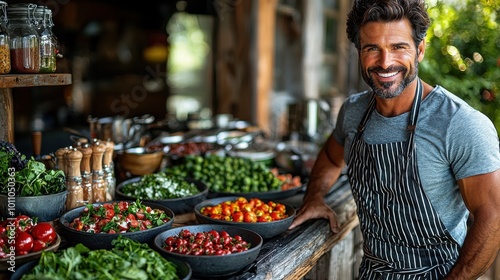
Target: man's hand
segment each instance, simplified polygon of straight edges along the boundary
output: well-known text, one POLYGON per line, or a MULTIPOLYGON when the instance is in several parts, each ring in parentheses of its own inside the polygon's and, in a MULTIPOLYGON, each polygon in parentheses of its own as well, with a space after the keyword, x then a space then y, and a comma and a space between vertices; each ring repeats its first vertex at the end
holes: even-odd
POLYGON ((330 228, 333 233, 338 233, 340 230, 338 225, 337 216, 335 212, 325 203, 323 199, 320 199, 320 201, 315 201, 305 202, 303 206, 299 210, 294 220, 288 229, 292 229, 300 225, 306 221, 311 219, 323 218, 329 220, 330 228))

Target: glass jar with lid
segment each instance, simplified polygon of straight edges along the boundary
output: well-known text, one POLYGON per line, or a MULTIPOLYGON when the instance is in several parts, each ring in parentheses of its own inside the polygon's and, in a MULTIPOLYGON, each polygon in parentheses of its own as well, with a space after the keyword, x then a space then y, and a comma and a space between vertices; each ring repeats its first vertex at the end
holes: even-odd
POLYGON ((8 19, 7 16, 7 8, 8 4, 4 1, 0 1, 0 74, 4 74, 9 73, 11 69, 10 54, 10 37, 7 28, 8 19))
POLYGON ((56 58, 57 54, 58 44, 56 36, 52 32, 53 23, 52 18, 52 10, 45 6, 36 6, 34 14, 34 24, 40 38, 40 72, 50 73, 56 71, 56 58))
POLYGON ((22 3, 18 4, 12 4, 8 6, 7 13, 9 21, 7 26, 10 37, 10 45, 11 71, 17 73, 39 73, 40 69, 40 58, 39 37, 38 33, 33 25, 35 4, 27 3, 22 3))

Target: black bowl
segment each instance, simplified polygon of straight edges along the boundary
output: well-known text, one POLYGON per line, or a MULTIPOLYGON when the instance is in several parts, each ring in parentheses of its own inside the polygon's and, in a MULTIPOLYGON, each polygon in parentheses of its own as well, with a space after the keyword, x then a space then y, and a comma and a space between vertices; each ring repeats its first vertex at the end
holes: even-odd
MULTIPOLYGON (((53 221, 60 217, 66 211, 66 199, 68 192, 65 190, 56 194, 36 196, 16 196, 12 206, 15 210, 15 214, 23 214, 32 217, 37 217, 39 222, 53 221)), ((9 214, 9 207, 10 209, 9 200, 10 198, 6 195, 0 194, 0 215, 5 218, 13 216, 9 214)))
POLYGON ((168 259, 174 258, 186 262, 191 266, 194 276, 209 277, 218 277, 227 276, 242 271, 253 263, 256 259, 259 253, 263 243, 262 237, 257 233, 249 230, 234 226, 224 225, 194 225, 190 226, 176 227, 158 234, 154 240, 154 248, 161 254, 168 259), (179 232, 186 229, 194 233, 205 232, 212 230, 220 231, 225 230, 230 236, 239 235, 250 244, 250 248, 246 251, 224 255, 201 255, 197 256, 191 255, 187 255, 170 252, 162 248, 166 238, 170 236, 177 236, 179 232))
MULTIPOLYGON (((156 200, 150 199, 141 199, 142 201, 147 202, 155 203, 167 207, 172 210, 176 214, 181 214, 188 213, 192 212, 195 205, 205 200, 207 197, 209 191, 207 185, 199 181, 187 178, 185 180, 190 183, 194 183, 200 192, 200 193, 190 196, 181 198, 169 199, 156 200)), ((125 185, 139 181, 142 178, 136 177, 123 182, 118 185, 115 191, 116 199, 121 200, 131 200, 135 201, 137 198, 124 194, 121 190, 125 185)))
MULTIPOLYGON (((169 261, 173 263, 176 267, 176 273, 179 278, 179 280, 188 280, 191 278, 192 274, 192 270, 189 264, 185 262, 181 261, 177 259, 166 259, 169 261)), ((30 273, 34 267, 38 264, 39 260, 32 260, 18 267, 15 272, 11 275, 11 280, 17 280, 22 279, 22 277, 26 274, 30 273)))
MULTIPOLYGON (((61 216, 58 221, 61 235, 69 242, 74 244, 81 243, 91 249, 112 249, 112 244, 110 243, 120 235, 142 243, 146 243, 151 246, 156 235, 172 227, 174 219, 174 213, 168 208, 164 206, 148 202, 142 202, 143 205, 149 206, 154 209, 159 209, 164 211, 171 219, 166 223, 159 226, 144 230, 122 233, 111 234, 107 233, 95 233, 79 231, 69 227, 69 223, 79 216, 80 214, 86 206, 77 207, 68 211, 61 216)), ((112 203, 115 201, 111 201, 107 202, 93 203, 94 207, 106 203, 112 203)), ((132 203, 132 200, 127 202, 132 203)))
MULTIPOLYGON (((284 219, 276 221, 268 222, 247 223, 245 222, 237 222, 221 220, 214 219, 204 215, 200 212, 203 207, 208 206, 213 206, 226 201, 233 201, 239 198, 235 196, 233 197, 219 197, 207 200, 195 206, 195 210, 194 211, 196 219, 200 224, 216 224, 236 226, 257 232, 260 235, 265 239, 273 237, 287 231, 293 220, 295 216, 296 212, 295 208, 288 204, 279 202, 285 205, 288 217, 284 219)), ((261 200, 266 203, 270 201, 267 200, 261 200)))
POLYGON ((285 199, 295 195, 299 192, 305 190, 305 185, 297 187, 286 190, 279 190, 264 192, 210 192, 208 197, 217 197, 236 196, 240 196, 244 197, 248 199, 254 198, 258 198, 262 200, 270 200, 285 199))
MULTIPOLYGON (((56 251, 59 247, 61 243, 61 238, 58 233, 55 241, 50 245, 46 248, 41 251, 33 252, 29 253, 25 255, 16 255, 13 263, 14 263, 16 271, 18 267, 24 264, 29 262, 34 261, 38 262, 38 260, 41 256, 43 251, 52 251, 50 252, 56 251)), ((10 272, 9 268, 13 266, 12 265, 10 257, 6 258, 0 259, 0 271, 5 272, 10 272)))

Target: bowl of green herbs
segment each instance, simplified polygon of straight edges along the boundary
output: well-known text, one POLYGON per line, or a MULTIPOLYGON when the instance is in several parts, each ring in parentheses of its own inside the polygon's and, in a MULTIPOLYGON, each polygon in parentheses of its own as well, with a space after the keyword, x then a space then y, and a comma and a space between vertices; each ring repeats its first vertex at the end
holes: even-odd
POLYGON ((65 184, 65 176, 62 170, 51 170, 47 169, 44 163, 37 161, 33 158, 29 159, 18 151, 13 144, 4 141, 0 141, 0 214, 3 218, 14 217, 20 214, 38 217, 38 221, 51 221, 57 219, 66 209, 66 202, 67 192, 65 184))
POLYGON ((133 178, 120 183, 115 190, 116 198, 124 200, 134 200, 139 199, 146 202, 150 202, 162 205, 169 208, 176 214, 180 214, 192 212, 195 205, 205 200, 209 191, 207 185, 199 181, 158 172, 158 173, 147 174, 140 177, 133 178))
POLYGON ((192 270, 190 266, 185 262, 175 259, 167 259, 161 256, 162 255, 146 244, 138 242, 122 236, 118 236, 113 242, 113 247, 109 249, 100 249, 92 250, 80 243, 74 246, 53 252, 44 252, 39 260, 30 262, 18 268, 12 276, 11 279, 15 280, 20 279, 73 279, 147 279, 186 280, 191 278, 192 270))

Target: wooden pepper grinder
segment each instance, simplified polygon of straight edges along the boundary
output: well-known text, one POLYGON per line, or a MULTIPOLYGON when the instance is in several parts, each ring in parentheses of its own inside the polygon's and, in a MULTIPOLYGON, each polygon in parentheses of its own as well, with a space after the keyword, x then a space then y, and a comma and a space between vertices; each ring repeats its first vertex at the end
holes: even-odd
POLYGON ((41 159, 41 153, 42 137, 42 133, 39 131, 34 131, 36 132, 32 132, 32 139, 33 153, 33 157, 36 159, 34 160, 40 161, 41 159))
POLYGON ((70 147, 66 147, 57 149, 55 153, 56 159, 56 169, 62 170, 64 174, 67 174, 67 165, 66 161, 65 154, 70 150, 71 146, 70 147))
POLYGON ((83 155, 80 167, 82 181, 83 199, 85 203, 93 203, 92 178, 91 163, 92 149, 88 143, 80 145, 79 150, 83 155))
POLYGON ((102 202, 106 201, 107 187, 106 181, 104 179, 104 173, 102 167, 103 159, 103 155, 106 149, 105 145, 97 140, 94 140, 92 146, 92 154, 91 158, 92 170, 92 184, 93 202, 102 202))
POLYGON ((114 200, 115 196, 116 180, 114 174, 113 154, 114 152, 114 143, 110 140, 109 140, 105 142, 106 147, 103 158, 103 164, 104 178, 107 184, 107 199, 110 200, 114 200))
POLYGON ((83 156, 81 152, 78 149, 74 148, 64 155, 67 162, 66 185, 68 192, 66 203, 66 210, 72 209, 76 207, 84 205, 83 197, 82 180, 80 170, 81 161, 83 156))

